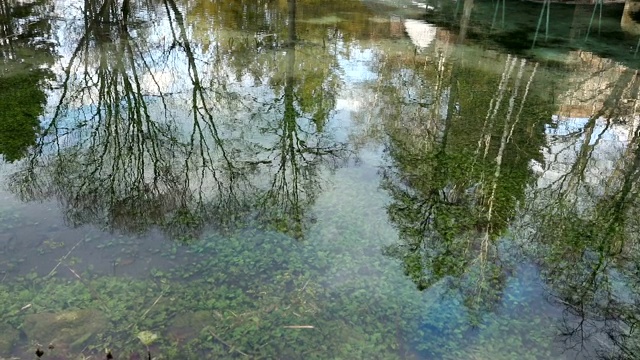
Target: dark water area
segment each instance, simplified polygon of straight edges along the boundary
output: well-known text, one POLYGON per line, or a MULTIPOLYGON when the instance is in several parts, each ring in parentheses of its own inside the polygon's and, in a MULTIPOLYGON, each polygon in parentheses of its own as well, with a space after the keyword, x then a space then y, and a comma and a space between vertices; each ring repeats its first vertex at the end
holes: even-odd
POLYGON ((53 0, 24 1, 0 0, 0 359, 157 359, 640 359, 640 235, 638 187, 640 174, 639 25, 637 3, 575 4, 509 1, 268 1, 88 0, 82 3, 53 0))
POLYGON ((463 39, 539 61, 549 65, 561 65, 565 56, 572 51, 587 51, 601 57, 606 57, 632 67, 638 67, 638 42, 639 28, 634 17, 638 10, 622 3, 592 4, 559 3, 547 4, 543 2, 513 1, 494 2, 488 1, 474 1, 466 3, 470 13, 466 20, 463 3, 449 2, 441 2, 429 6, 425 20, 430 23, 450 29, 459 34, 463 39))

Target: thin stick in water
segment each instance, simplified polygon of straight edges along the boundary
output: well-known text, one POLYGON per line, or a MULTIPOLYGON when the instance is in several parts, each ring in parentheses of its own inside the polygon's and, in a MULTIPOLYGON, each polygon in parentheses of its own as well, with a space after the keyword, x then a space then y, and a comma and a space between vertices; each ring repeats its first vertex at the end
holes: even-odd
POLYGON ((233 346, 222 339, 218 336, 210 329, 208 329, 208 330, 213 337, 231 349, 231 350, 241 354, 245 356, 250 357, 249 355, 237 349, 233 346))
POLYGON ((293 329, 314 329, 315 327, 311 325, 291 325, 289 326, 283 326, 284 328, 293 329))
POLYGON ((66 259, 79 244, 85 240, 83 239, 82 239, 76 243, 69 251, 67 254, 62 257, 55 267, 51 270, 49 274, 44 277, 47 278, 53 275, 57 269, 66 259))

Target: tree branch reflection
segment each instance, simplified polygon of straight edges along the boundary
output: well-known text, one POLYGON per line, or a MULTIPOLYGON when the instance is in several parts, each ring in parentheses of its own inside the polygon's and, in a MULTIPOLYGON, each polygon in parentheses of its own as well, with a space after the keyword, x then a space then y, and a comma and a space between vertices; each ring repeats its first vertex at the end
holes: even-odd
POLYGON ((548 146, 548 156, 555 167, 546 167, 538 182, 539 186, 531 189, 518 230, 529 253, 539 264, 542 276, 548 287, 550 301, 564 308, 562 321, 559 325, 559 332, 568 351, 580 356, 607 359, 631 359, 637 357, 640 345, 634 330, 639 324, 640 297, 637 264, 639 258, 638 245, 638 181, 640 177, 640 131, 637 125, 620 120, 638 115, 625 113, 629 107, 622 103, 622 99, 637 97, 638 83, 623 70, 587 120, 560 119, 548 146))
MULTIPOLYGON (((263 69, 262 78, 275 77, 269 85, 276 97, 265 100, 240 96, 228 77, 216 76, 216 72, 233 70, 233 63, 218 56, 220 49, 214 49, 213 58, 207 60, 187 29, 184 18, 175 0, 162 0, 159 4, 112 0, 85 4, 82 32, 69 39, 69 62, 64 66, 57 103, 47 119, 44 133, 21 170, 12 177, 12 188, 25 202, 55 198, 60 202, 69 225, 97 224, 109 229, 140 233, 157 226, 172 238, 186 240, 198 237, 206 225, 223 231, 243 224, 250 217, 299 238, 308 222, 306 212, 321 190, 322 169, 335 169, 346 161, 349 153, 345 144, 333 141, 331 134, 322 130, 335 104, 335 97, 321 96, 325 101, 315 103, 307 92, 333 94, 338 86, 331 71, 325 71, 317 87, 296 75, 295 1, 290 2, 288 34, 284 49, 285 82, 277 81, 277 62, 263 69), (165 19, 170 38, 160 37, 143 25, 151 19, 165 19), (245 121, 244 116, 256 122, 250 128, 263 130, 259 137, 252 131, 238 132, 238 124, 245 121), (210 65, 214 72, 203 71, 203 64, 210 65), (273 115, 281 110, 282 117, 274 122, 273 115), (267 188, 262 185, 267 178, 271 179, 267 188), (152 10, 138 11, 144 5, 152 10)), ((243 55, 258 58, 261 50, 255 49, 243 55)))
POLYGON ((308 223, 305 212, 314 202, 321 189, 321 170, 325 167, 330 170, 336 169, 348 159, 349 153, 346 143, 335 142, 322 128, 328 120, 329 112, 335 105, 335 97, 324 96, 322 92, 327 91, 335 94, 337 83, 325 91, 326 79, 321 79, 318 85, 308 93, 308 88, 314 84, 311 79, 301 78, 295 70, 297 65, 296 52, 297 41, 296 28, 296 0, 288 0, 287 34, 284 51, 284 61, 285 65, 284 84, 277 82, 271 83, 275 93, 283 93, 280 97, 274 99, 273 108, 279 107, 283 110, 276 120, 269 121, 264 130, 276 140, 263 148, 264 154, 268 160, 263 161, 263 166, 270 168, 271 177, 269 189, 259 199, 260 217, 262 222, 274 228, 287 233, 296 238, 301 238, 308 223), (318 98, 329 101, 317 102, 318 98))
POLYGON ((402 261, 406 273, 420 290, 430 289, 435 283, 444 282, 464 296, 464 303, 471 312, 471 323, 479 322, 483 313, 491 310, 500 303, 506 280, 513 270, 502 258, 497 241, 506 231, 533 175, 529 168, 529 161, 541 158, 539 147, 544 138, 541 113, 550 117, 551 108, 540 95, 535 79, 537 66, 513 57, 504 58, 501 72, 494 72, 470 65, 463 66, 447 58, 449 54, 443 50, 434 68, 426 67, 426 81, 404 79, 408 76, 422 77, 425 67, 419 63, 411 72, 397 73, 381 70, 385 76, 378 83, 417 84, 399 94, 389 87, 377 95, 393 97, 384 103, 405 104, 379 117, 389 119, 384 125, 388 139, 387 152, 391 164, 382 170, 382 185, 394 200, 388 208, 389 217, 399 229, 401 242, 384 250, 386 254, 402 261))

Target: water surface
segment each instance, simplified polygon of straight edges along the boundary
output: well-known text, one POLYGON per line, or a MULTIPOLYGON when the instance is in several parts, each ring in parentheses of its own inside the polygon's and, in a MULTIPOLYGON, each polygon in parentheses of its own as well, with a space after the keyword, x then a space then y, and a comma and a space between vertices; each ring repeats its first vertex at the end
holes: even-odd
POLYGON ((105 358, 108 350, 118 359, 219 359, 223 358, 334 359, 634 359, 639 355, 640 271, 638 180, 640 172, 637 53, 640 35, 627 20, 624 4, 582 5, 503 2, 275 1, 87 1, 81 4, 62 0, 30 2, 1 0, 0 103, 0 358, 31 358, 38 347, 44 359, 105 358))

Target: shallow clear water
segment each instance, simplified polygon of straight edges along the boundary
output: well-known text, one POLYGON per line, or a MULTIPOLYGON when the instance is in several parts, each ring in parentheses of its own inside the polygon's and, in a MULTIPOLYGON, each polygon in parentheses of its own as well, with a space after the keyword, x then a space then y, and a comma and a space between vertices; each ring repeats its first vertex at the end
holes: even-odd
POLYGON ((106 358, 108 350, 117 359, 218 359, 222 358, 335 359, 634 359, 639 355, 640 263, 637 184, 640 171, 637 53, 640 35, 623 16, 624 4, 606 4, 602 11, 593 5, 550 4, 548 31, 544 4, 523 2, 300 1, 200 1, 18 2, 0 0, 0 155, 0 358, 30 358, 40 348, 43 359, 106 358))

